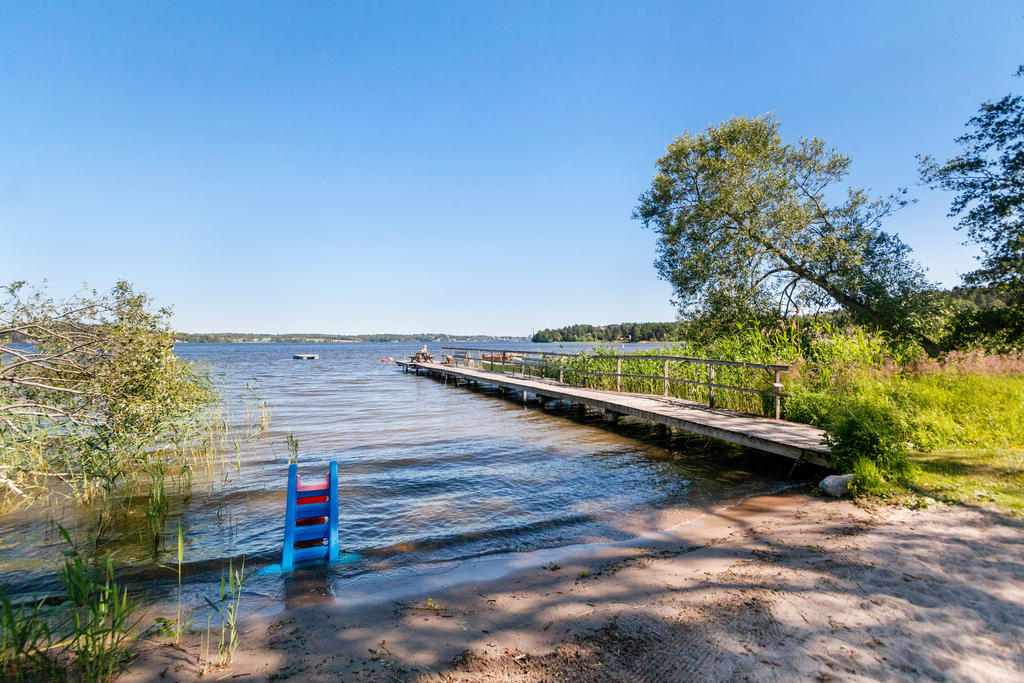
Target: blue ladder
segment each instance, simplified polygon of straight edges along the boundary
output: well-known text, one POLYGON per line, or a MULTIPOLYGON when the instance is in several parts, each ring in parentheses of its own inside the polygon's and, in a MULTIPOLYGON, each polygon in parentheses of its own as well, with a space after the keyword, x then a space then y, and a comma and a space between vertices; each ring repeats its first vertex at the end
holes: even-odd
POLYGON ((284 541, 281 565, 282 571, 291 571, 295 564, 317 560, 324 560, 330 565, 338 560, 338 516, 339 512, 338 489, 338 464, 331 461, 327 478, 320 482, 304 484, 298 476, 296 463, 289 465, 284 541))
POLYGON ((256 575, 266 576, 292 571, 296 566, 319 561, 329 565, 337 565, 356 561, 361 557, 354 553, 340 553, 339 548, 339 511, 338 462, 330 462, 327 476, 319 481, 305 482, 298 476, 297 464, 289 464, 284 537, 281 564, 268 565, 257 570, 256 575))

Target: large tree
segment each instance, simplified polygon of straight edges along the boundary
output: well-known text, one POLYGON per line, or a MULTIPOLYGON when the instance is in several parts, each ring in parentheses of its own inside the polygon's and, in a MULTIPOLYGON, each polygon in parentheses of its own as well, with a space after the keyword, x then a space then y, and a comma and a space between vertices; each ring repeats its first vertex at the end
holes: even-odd
MULTIPOLYGON (((1024 336, 1024 322, 1020 313, 1024 306, 1024 96, 1009 94, 997 101, 984 103, 977 114, 967 121, 967 131, 955 140, 962 149, 961 153, 941 163, 928 156, 920 157, 922 178, 928 185, 958 193, 952 203, 949 216, 961 218, 956 228, 966 230, 970 240, 979 244, 982 250, 981 267, 963 278, 970 285, 989 285, 1006 295, 1011 303, 1013 321, 1006 321, 1017 326, 1017 336, 1024 336)), ((1017 70, 1017 76, 1024 76, 1024 65, 1017 70)))
POLYGON ((31 291, 21 283, 10 284, 0 302, 0 499, 22 496, 37 480, 57 479, 84 496, 123 483, 151 466, 168 444, 188 433, 213 395, 208 380, 191 365, 174 356, 169 309, 151 310, 149 298, 122 281, 108 293, 84 292, 65 300, 55 300, 42 291, 31 291))
POLYGON ((648 191, 641 195, 634 215, 659 236, 656 266, 661 277, 673 285, 675 302, 688 317, 742 319, 767 314, 792 315, 841 306, 857 319, 895 335, 912 337, 932 356, 942 349, 921 330, 923 294, 931 287, 903 241, 881 229, 882 220, 906 203, 903 192, 873 201, 863 189, 836 188, 847 174, 851 161, 815 138, 788 143, 780 137, 778 121, 770 114, 754 118, 735 118, 697 134, 687 133, 671 142, 648 191))

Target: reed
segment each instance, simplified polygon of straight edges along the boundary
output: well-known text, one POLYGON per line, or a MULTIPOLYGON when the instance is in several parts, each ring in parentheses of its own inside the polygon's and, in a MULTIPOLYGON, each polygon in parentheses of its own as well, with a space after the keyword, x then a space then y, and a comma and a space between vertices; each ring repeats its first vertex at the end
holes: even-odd
POLYGON ((177 608, 176 617, 172 622, 166 618, 158 617, 156 621, 157 630, 162 635, 173 635, 176 644, 180 643, 181 636, 190 627, 190 619, 183 619, 182 596, 182 567, 184 555, 184 539, 183 528, 179 522, 177 529, 176 563, 174 567, 164 565, 160 566, 175 572, 177 584, 177 608))
POLYGON ((9 598, 0 591, 0 680, 13 680, 22 681, 28 679, 45 680, 56 676, 58 667, 56 662, 50 654, 50 649, 53 642, 53 635, 50 629, 45 608, 45 600, 32 604, 13 605, 9 598))
POLYGON ((288 463, 290 464, 299 462, 299 442, 290 431, 286 436, 286 445, 288 452, 288 463))
POLYGON ((63 527, 57 527, 69 546, 59 576, 64 592, 63 601, 55 607, 47 607, 52 601, 46 598, 31 606, 14 607, 6 596, 0 595, 0 623, 3 635, 0 650, 0 672, 5 680, 44 680, 65 678, 69 669, 79 681, 107 681, 113 679, 128 661, 129 649, 136 636, 135 630, 140 618, 136 615, 138 604, 115 579, 112 561, 109 555, 102 556, 94 566, 83 557, 63 527))
MULTIPOLYGON (((226 573, 221 574, 219 602, 215 603, 208 598, 204 598, 208 605, 221 618, 220 636, 218 644, 218 660, 213 665, 220 668, 229 666, 240 641, 238 629, 238 619, 242 589, 242 585, 252 573, 245 574, 245 561, 243 556, 240 567, 236 570, 233 566, 233 560, 229 560, 229 566, 226 573)), ((209 633, 210 625, 208 620, 207 653, 211 640, 209 633)))

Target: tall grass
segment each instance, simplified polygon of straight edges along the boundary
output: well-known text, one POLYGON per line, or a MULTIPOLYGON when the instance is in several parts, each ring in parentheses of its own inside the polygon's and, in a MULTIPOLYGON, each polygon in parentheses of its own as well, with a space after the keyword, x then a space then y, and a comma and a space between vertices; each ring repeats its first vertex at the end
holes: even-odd
POLYGON ((182 526, 179 522, 177 529, 176 566, 172 567, 165 565, 161 565, 164 569, 169 569, 175 573, 177 584, 177 607, 176 616, 173 620, 162 617, 156 617, 156 632, 162 635, 173 635, 176 644, 180 643, 181 637, 189 627, 191 620, 184 617, 182 602, 182 569, 184 554, 184 535, 182 526))
POLYGON ((48 607, 52 601, 44 599, 33 605, 13 606, 8 598, 0 592, 0 675, 3 680, 48 680, 65 678, 70 670, 78 681, 107 681, 113 679, 128 661, 129 648, 136 636, 138 602, 116 581, 110 556, 102 556, 95 564, 87 561, 74 546, 66 530, 60 527, 61 533, 70 546, 59 574, 64 593, 58 607, 48 607))
MULTIPOLYGON (((245 574, 245 563, 244 556, 238 569, 233 568, 233 561, 229 559, 229 566, 226 573, 221 576, 219 601, 215 602, 205 597, 206 602, 221 619, 220 636, 218 647, 219 660, 211 663, 218 668, 230 666, 235 651, 239 644, 238 620, 242 590, 242 585, 252 573, 245 574)), ((207 633, 207 649, 212 639, 210 635, 210 626, 208 620, 207 633)))
POLYGON ((0 680, 24 680, 29 677, 36 677, 42 680, 56 676, 58 665, 50 653, 53 637, 48 621, 44 602, 14 606, 8 597, 0 591, 0 680))
MULTIPOLYGON (((622 377, 622 391, 663 395, 665 362, 651 356, 677 356, 790 367, 783 377, 782 418, 811 424, 826 430, 834 468, 844 471, 876 472, 879 478, 906 483, 914 476, 908 453, 970 448, 1024 448, 1024 357, 953 353, 940 361, 927 360, 919 349, 905 344, 894 344, 864 328, 803 321, 770 330, 738 325, 733 333, 706 343, 685 342, 638 351, 621 360, 622 373, 648 377, 622 377)), ((609 348, 598 348, 574 357, 547 357, 544 368, 526 368, 526 373, 585 387, 615 390, 617 361, 609 356, 624 355, 609 348)), ((716 366, 715 383, 763 390, 761 395, 715 389, 715 405, 758 415, 773 415, 772 374, 760 368, 716 366)), ((668 396, 706 403, 709 397, 707 365, 668 361, 668 376, 691 382, 670 382, 668 396)), ((497 370, 523 371, 521 365, 497 363, 497 370)))

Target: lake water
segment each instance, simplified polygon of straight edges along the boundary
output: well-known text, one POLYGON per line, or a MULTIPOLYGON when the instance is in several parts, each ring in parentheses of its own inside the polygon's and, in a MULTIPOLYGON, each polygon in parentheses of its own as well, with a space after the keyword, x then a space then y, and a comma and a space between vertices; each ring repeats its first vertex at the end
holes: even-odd
MULTIPOLYGON (((436 380, 404 373, 381 358, 405 359, 422 344, 341 343, 337 344, 187 344, 175 350, 183 358, 207 364, 227 395, 235 422, 253 421, 241 406, 242 398, 255 396, 274 407, 270 429, 259 440, 241 442, 238 462, 196 477, 190 497, 173 496, 163 545, 156 552, 141 530, 141 505, 127 505, 104 532, 104 546, 128 575, 162 584, 170 575, 158 565, 174 563, 174 535, 180 521, 186 532, 186 581, 215 581, 226 559, 245 556, 248 567, 280 561, 289 435, 297 442, 301 475, 323 474, 327 461, 338 460, 340 471, 340 544, 343 551, 361 554, 361 560, 329 570, 328 593, 363 590, 375 572, 397 572, 414 580, 417 573, 481 556, 594 541, 624 539, 657 525, 662 511, 681 507, 699 510, 790 484, 788 460, 686 438, 667 439, 653 425, 625 420, 612 428, 598 415, 582 416, 568 406, 551 404, 543 410, 484 391, 453 387, 436 380), (292 360, 292 353, 318 353, 318 361, 292 360)), ((58 508, 25 511, 0 519, 0 575, 8 593, 33 592, 53 588, 53 568, 63 546, 48 519, 59 519, 64 525, 88 525, 79 512, 58 508)), ((272 596, 288 588, 283 577, 253 577, 246 588, 272 596)), ((576 351, 580 345, 491 344, 462 346, 576 351)))

